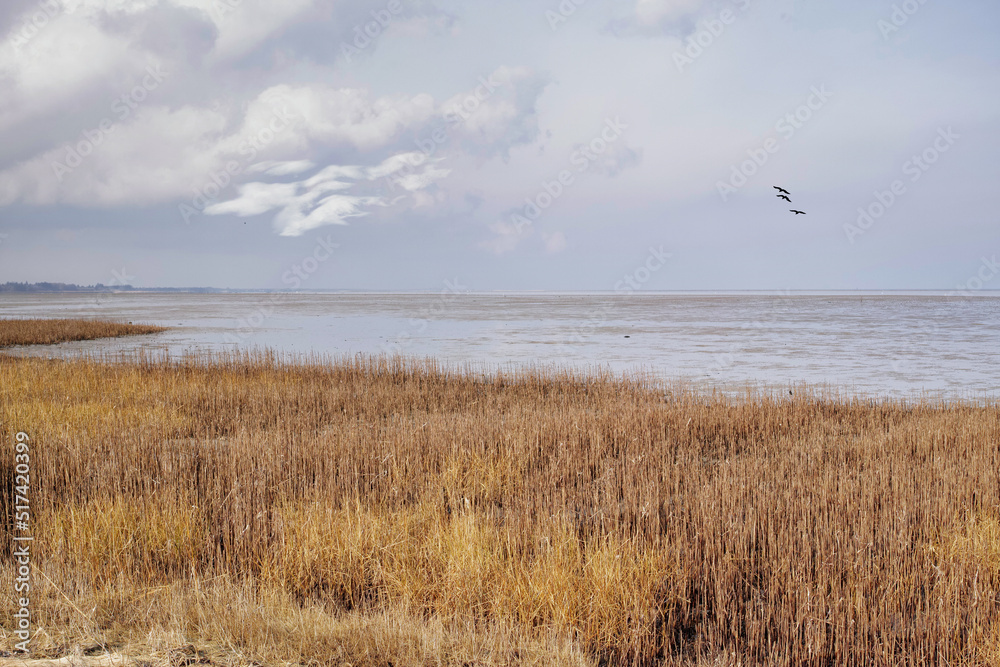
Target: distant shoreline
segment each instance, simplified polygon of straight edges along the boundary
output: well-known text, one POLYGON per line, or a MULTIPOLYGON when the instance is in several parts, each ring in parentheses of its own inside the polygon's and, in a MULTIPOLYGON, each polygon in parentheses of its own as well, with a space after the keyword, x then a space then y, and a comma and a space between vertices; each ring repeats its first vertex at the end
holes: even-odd
MULTIPOLYGON (((447 291, 448 297, 477 296, 616 296, 628 297, 681 296, 703 297, 712 296, 764 296, 782 298, 817 297, 872 297, 885 296, 890 297, 913 296, 967 298, 1000 298, 1000 290, 985 289, 966 291, 951 289, 880 289, 776 290, 756 289, 734 290, 642 290, 619 292, 611 290, 476 290, 447 291)), ((0 294, 258 294, 374 295, 399 295, 430 296, 442 294, 442 290, 392 290, 370 289, 294 289, 203 287, 136 287, 129 285, 82 285, 62 283, 8 283, 0 284, 0 294)))

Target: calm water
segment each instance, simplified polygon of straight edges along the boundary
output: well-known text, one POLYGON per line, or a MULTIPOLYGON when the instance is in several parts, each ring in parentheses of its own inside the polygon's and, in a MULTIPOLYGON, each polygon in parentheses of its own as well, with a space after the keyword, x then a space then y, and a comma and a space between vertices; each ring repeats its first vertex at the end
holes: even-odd
POLYGON ((17 353, 57 355, 143 349, 165 350, 172 354, 223 349, 267 347, 284 352, 340 355, 396 353, 485 366, 549 363, 585 368, 601 365, 619 371, 643 369, 668 378, 680 378, 730 388, 751 384, 759 386, 820 385, 855 393, 915 398, 924 394, 977 398, 1000 395, 1000 292, 965 298, 931 294, 692 295, 474 294, 89 294, 0 295, 0 317, 109 317, 174 327, 160 335, 22 349, 17 353))

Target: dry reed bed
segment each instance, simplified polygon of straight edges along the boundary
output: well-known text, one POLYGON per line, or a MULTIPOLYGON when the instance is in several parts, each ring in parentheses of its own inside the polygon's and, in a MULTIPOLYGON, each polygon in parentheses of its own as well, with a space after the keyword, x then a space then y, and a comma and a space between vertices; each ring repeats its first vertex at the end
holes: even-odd
MULTIPOLYGON (((51 651, 86 640, 109 644, 200 642, 258 662, 373 665, 400 664, 998 664, 1000 637, 1000 411, 999 407, 754 396, 738 401, 624 379, 539 371, 482 376, 443 370, 428 362, 360 358, 328 364, 287 365, 268 353, 173 361, 139 358, 116 364, 0 357, 0 430, 6 444, 18 429, 31 435, 39 644, 51 651)), ((11 627, 11 586, 4 584, 3 627, 11 627)), ((0 475, 11 478, 12 455, 3 456, 0 475)), ((6 556, 2 571, 7 582, 14 573, 6 556)))
POLYGON ((25 319, 0 319, 0 348, 21 345, 52 344, 64 342, 133 335, 158 333, 167 330, 164 327, 99 320, 71 319, 25 319))

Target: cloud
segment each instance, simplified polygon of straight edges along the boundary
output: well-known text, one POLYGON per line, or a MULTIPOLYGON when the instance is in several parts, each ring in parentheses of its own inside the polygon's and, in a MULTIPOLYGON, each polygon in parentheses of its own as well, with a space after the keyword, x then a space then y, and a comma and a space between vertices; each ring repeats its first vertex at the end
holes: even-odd
MULTIPOLYGON (((0 31, 0 136, 8 157, 38 149, 43 135, 59 138, 82 131, 105 113, 112 101, 136 84, 151 63, 167 71, 172 81, 159 94, 159 102, 172 107, 210 107, 221 98, 227 103, 252 100, 260 91, 284 80, 300 80, 295 74, 284 78, 280 73, 294 69, 303 56, 319 67, 343 59, 340 50, 330 46, 350 37, 354 28, 372 20, 372 11, 384 10, 385 0, 337 0, 336 4, 312 0, 42 0, 30 2, 4 0, 0 16, 8 28, 0 31)), ((426 17, 445 17, 431 2, 402 1, 404 8, 395 24, 401 25, 426 17)))
POLYGON ((419 173, 410 173, 395 177, 391 180, 409 192, 416 192, 426 188, 436 181, 445 177, 450 173, 451 169, 434 169, 429 166, 419 173))
POLYGON ((263 43, 283 30, 303 19, 314 5, 314 0, 284 0, 278 3, 271 0, 242 0, 235 2, 200 0, 177 0, 177 3, 202 10, 216 26, 218 35, 212 54, 213 58, 224 61, 243 56, 257 48, 263 43))
MULTIPOLYGON (((589 166, 589 171, 609 177, 614 177, 625 170, 639 165, 642 160, 643 148, 631 148, 623 141, 616 142, 607 144, 607 149, 602 153, 594 157, 589 166)), ((574 151, 582 151, 588 147, 584 144, 575 144, 574 151)))
POLYGON ((477 86, 470 91, 453 96, 442 104, 444 115, 465 152, 486 158, 496 156, 507 157, 512 147, 533 142, 539 137, 539 131, 536 104, 539 97, 550 82, 548 78, 527 67, 509 67, 503 66, 486 76, 480 78, 477 86))
POLYGON ((411 38, 454 33, 458 28, 457 18, 452 14, 436 6, 435 0, 400 0, 398 4, 384 0, 338 0, 334 2, 316 0, 307 11, 299 15, 298 20, 289 26, 271 43, 275 49, 292 57, 318 62, 331 62, 337 59, 349 66, 374 55, 382 41, 404 36, 411 38))
POLYGON ((239 186, 239 196, 235 199, 209 206, 205 210, 206 214, 215 215, 231 214, 243 216, 257 215, 295 203, 299 198, 299 193, 302 189, 300 183, 277 183, 271 184, 265 183, 253 182, 239 186))
POLYGON ((543 233, 542 236, 546 252, 550 254, 554 254, 560 252, 566 248, 567 244, 566 238, 563 232, 555 232, 553 233, 543 233))
POLYGON ((311 160, 299 160, 297 161, 268 161, 251 165, 246 171, 250 173, 263 172, 269 175, 286 175, 295 174, 310 170, 316 166, 311 160))
MULTIPOLYGON (((172 203, 218 214, 273 214, 278 233, 293 235, 323 224, 334 224, 401 203, 400 209, 434 206, 450 200, 442 182, 452 173, 451 160, 464 165, 509 158, 512 149, 538 140, 537 102, 550 81, 531 68, 502 66, 435 96, 418 89, 380 95, 354 82, 354 76, 331 76, 327 64, 344 61, 338 46, 386 6, 384 0, 293 0, 277 3, 266 0, 14 0, 0 14, 10 31, 0 33, 0 141, 6 148, 0 160, 0 207, 21 203, 37 206, 138 207, 172 203), (32 16, 45 6, 45 18, 32 24, 32 16)), ((403 0, 390 25, 363 50, 368 58, 388 32, 406 33, 408 38, 457 30, 457 21, 430 0, 403 0)))
POLYGON ((110 206, 139 205, 162 202, 192 191, 191 174, 209 174, 218 169, 221 157, 216 139, 226 129, 226 117, 216 112, 188 107, 172 110, 161 107, 140 108, 128 117, 131 122, 111 123, 91 128, 76 138, 0 173, 0 206, 19 201, 36 205, 64 203, 82 206, 110 206))
POLYGON ((686 36, 695 30, 697 20, 713 9, 722 4, 722 0, 636 0, 628 12, 611 22, 608 27, 609 31, 620 36, 641 35, 652 36, 664 34, 675 36, 686 36))
MULTIPOLYGON (((373 167, 346 165, 328 165, 306 179, 288 183, 251 182, 238 186, 238 197, 206 206, 205 213, 209 215, 233 215, 248 216, 277 211, 273 221, 276 229, 282 236, 298 236, 307 231, 326 225, 346 224, 349 218, 368 215, 371 207, 388 207, 406 197, 400 197, 390 200, 383 194, 350 194, 345 191, 363 190, 373 182, 396 174, 409 164, 417 171, 408 175, 403 187, 412 194, 429 187, 448 174, 450 170, 431 168, 433 161, 423 160, 419 152, 394 155, 373 167)), ((301 161, 289 162, 270 162, 254 165, 248 171, 277 175, 298 170, 302 165, 301 161)), ((424 201, 417 197, 411 203, 418 206, 424 201)))
MULTIPOLYGON (((535 231, 531 225, 519 225, 513 222, 499 221, 488 226, 493 236, 478 245, 498 255, 513 251, 521 242, 535 236, 535 231)), ((559 230, 555 232, 543 232, 539 234, 544 250, 547 254, 555 254, 563 251, 567 246, 567 240, 565 234, 559 230)))
MULTIPOLYGON (((434 99, 428 94, 386 96, 373 99, 368 91, 362 89, 338 88, 323 85, 295 86, 282 85, 273 89, 273 93, 282 99, 301 119, 300 127, 304 139, 330 145, 350 145, 363 152, 386 145, 406 128, 422 126, 435 115, 434 99)), ((269 109, 259 108, 260 116, 268 117, 269 109)))
POLYGON ((409 193, 421 192, 450 172, 437 164, 442 156, 463 152, 482 157, 504 154, 513 146, 531 141, 538 135, 534 104, 543 87, 531 70, 503 68, 483 79, 496 88, 489 93, 485 84, 438 105, 429 94, 374 97, 367 90, 335 87, 324 84, 279 85, 268 87, 236 114, 223 108, 185 106, 175 109, 152 103, 156 90, 132 109, 122 105, 121 117, 110 114, 68 141, 0 171, 0 206, 19 201, 37 205, 66 203, 83 206, 144 205, 176 200, 191 201, 192 196, 264 171, 268 176, 289 176, 307 171, 316 164, 375 163, 376 167, 330 167, 355 180, 388 178, 409 193), (411 168, 419 141, 429 142, 436 156, 416 169, 411 168), (455 104, 467 104, 458 115, 455 104))
POLYGON ((190 6, 165 2, 158 2, 135 12, 143 3, 135 3, 130 6, 134 11, 112 10, 108 7, 98 25, 109 36, 115 36, 128 42, 131 51, 150 54, 161 61, 196 66, 217 48, 222 27, 211 19, 211 14, 194 4, 190 6))
POLYGON ((74 15, 58 14, 29 41, 19 42, 17 33, 10 35, 0 45, 0 79, 4 92, 0 102, 0 133, 37 114, 48 113, 54 108, 65 106, 95 87, 102 88, 108 79, 119 78, 127 71, 141 71, 146 65, 145 59, 139 62, 130 54, 127 40, 108 35, 90 22, 74 15))
POLYGON ((519 225, 503 220, 490 224, 489 229, 495 236, 480 243, 480 246, 498 255, 514 250, 521 241, 533 235, 534 231, 531 226, 519 225))

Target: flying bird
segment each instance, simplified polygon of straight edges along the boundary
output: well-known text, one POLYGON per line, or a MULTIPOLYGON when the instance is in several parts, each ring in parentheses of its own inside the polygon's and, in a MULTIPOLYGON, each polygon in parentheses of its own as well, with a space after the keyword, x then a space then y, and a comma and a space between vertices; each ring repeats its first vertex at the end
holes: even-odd
POLYGON ((805 212, 797 210, 791 209, 790 212, 792 212, 797 215, 800 214, 805 214, 805 212))
POLYGON ((791 202, 791 200, 785 195, 778 194, 777 197, 789 202, 791 202))
POLYGON ((785 195, 790 195, 790 192, 780 187, 776 186, 772 186, 773 188, 777 190, 781 193, 785 195))

